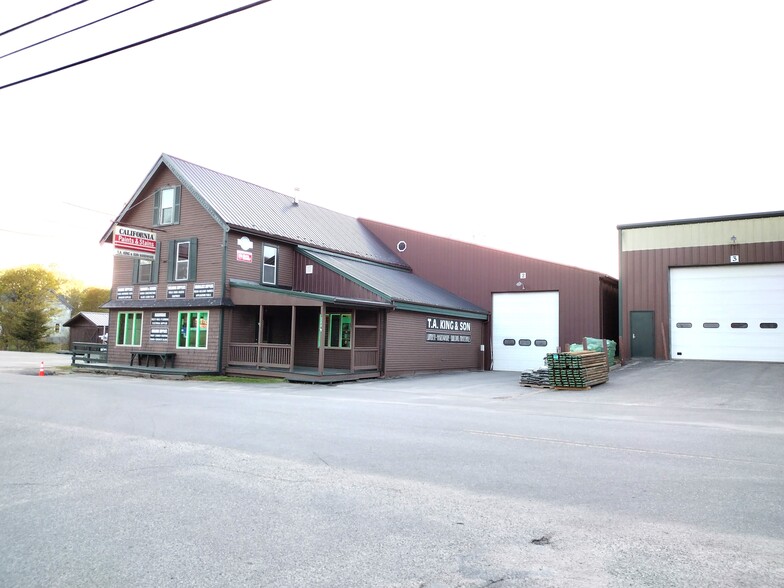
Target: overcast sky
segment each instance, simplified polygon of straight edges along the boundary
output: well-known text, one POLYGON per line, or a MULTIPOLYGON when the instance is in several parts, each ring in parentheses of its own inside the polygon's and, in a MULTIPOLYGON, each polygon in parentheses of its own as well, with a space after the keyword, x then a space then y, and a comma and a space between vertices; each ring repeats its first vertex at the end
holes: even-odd
MULTIPOLYGON (((286 193, 339 212, 618 276, 617 224, 784 210, 784 2, 635 1, 273 0, 257 7, 154 42, 0 91, 0 269, 33 263, 49 266, 88 285, 110 286, 112 252, 98 241, 163 152, 286 193)), ((235 0, 156 0, 120 16, 0 60, 0 86, 105 52, 249 3, 235 0)), ((143 1, 93 0, 0 37, 1 55, 143 1)), ((0 33, 76 1, 3 2, 0 33)))

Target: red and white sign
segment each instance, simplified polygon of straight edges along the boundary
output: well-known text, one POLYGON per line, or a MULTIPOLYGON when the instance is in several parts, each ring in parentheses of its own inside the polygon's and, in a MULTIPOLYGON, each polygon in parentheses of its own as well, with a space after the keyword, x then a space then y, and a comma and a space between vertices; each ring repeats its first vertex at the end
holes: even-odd
POLYGON ((237 261, 248 263, 253 263, 253 255, 251 251, 238 251, 236 252, 237 256, 237 261))
POLYGON ((113 243, 115 251, 115 255, 119 255, 153 259, 155 258, 156 248, 156 233, 148 231, 119 226, 115 226, 113 234, 113 243))

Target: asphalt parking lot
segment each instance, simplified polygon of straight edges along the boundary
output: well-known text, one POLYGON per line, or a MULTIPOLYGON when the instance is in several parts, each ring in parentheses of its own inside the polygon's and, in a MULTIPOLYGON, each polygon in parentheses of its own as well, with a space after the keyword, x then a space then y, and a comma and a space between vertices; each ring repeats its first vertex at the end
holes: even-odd
POLYGON ((610 382, 583 392, 520 387, 519 374, 499 372, 441 374, 333 385, 264 384, 164 380, 78 373, 37 377, 41 360, 53 375, 70 357, 0 353, 0 560, 0 575, 7 586, 305 586, 451 588, 551 586, 784 586, 784 364, 732 364, 705 362, 637 362, 611 372, 610 382))

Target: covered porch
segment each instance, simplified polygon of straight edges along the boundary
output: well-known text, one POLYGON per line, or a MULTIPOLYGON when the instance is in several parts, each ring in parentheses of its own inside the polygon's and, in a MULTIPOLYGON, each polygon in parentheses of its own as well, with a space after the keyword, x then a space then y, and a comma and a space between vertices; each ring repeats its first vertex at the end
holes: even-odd
POLYGON ((382 372, 382 332, 385 311, 377 305, 360 301, 337 300, 333 297, 285 291, 255 286, 232 289, 233 308, 228 333, 226 373, 232 375, 248 375, 280 377, 290 381, 324 383, 379 377, 382 372))

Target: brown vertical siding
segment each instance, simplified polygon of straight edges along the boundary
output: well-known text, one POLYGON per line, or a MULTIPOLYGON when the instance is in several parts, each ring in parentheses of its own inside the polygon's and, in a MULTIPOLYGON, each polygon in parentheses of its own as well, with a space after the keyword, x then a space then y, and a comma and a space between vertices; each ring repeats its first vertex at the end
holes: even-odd
POLYGON ((784 262, 784 242, 768 242, 747 244, 627 251, 621 252, 621 307, 623 311, 620 328, 620 352, 622 359, 627 360, 631 355, 629 316, 632 311, 654 311, 655 353, 656 359, 666 359, 669 353, 670 332, 669 270, 674 267, 729 265, 730 255, 739 255, 742 264, 784 262))
POLYGON ((294 253, 294 290, 323 294, 343 298, 349 298, 361 300, 382 301, 381 297, 365 288, 299 254, 294 253), (307 274, 305 268, 309 265, 313 266, 313 273, 307 274))
POLYGON ((389 247, 395 251, 399 241, 406 241, 406 250, 397 254, 420 276, 485 309, 492 311, 492 294, 519 291, 520 272, 526 272, 526 278, 522 281, 526 291, 558 291, 560 304, 560 342, 561 346, 580 341, 585 337, 617 339, 617 332, 608 332, 608 325, 603 323, 603 309, 610 305, 617 307, 617 291, 603 286, 602 279, 618 284, 616 279, 599 273, 510 253, 363 219, 360 221, 389 247))
POLYGON ((230 231, 228 238, 227 265, 227 275, 232 279, 246 280, 261 284, 261 276, 263 257, 263 248, 265 244, 278 247, 277 285, 284 288, 291 288, 293 284, 293 259, 295 254, 293 246, 273 240, 234 231, 230 231), (248 252, 252 254, 252 263, 237 260, 237 252, 242 250, 237 241, 243 236, 247 237, 253 244, 253 248, 248 252))
POLYGON ((386 314, 385 359, 385 375, 389 376, 409 374, 420 372, 448 370, 480 370, 484 367, 480 347, 484 338, 484 322, 476 320, 466 321, 471 324, 471 343, 435 342, 427 341, 427 332, 450 333, 446 331, 427 329, 427 319, 429 315, 400 311, 393 311, 386 314))

